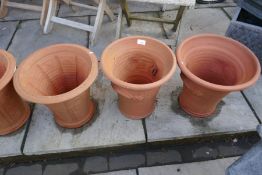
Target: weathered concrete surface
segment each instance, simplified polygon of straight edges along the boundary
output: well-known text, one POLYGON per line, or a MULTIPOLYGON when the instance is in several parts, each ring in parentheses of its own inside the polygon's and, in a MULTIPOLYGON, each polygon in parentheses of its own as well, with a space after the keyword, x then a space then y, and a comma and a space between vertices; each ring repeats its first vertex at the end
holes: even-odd
POLYGON ((212 175, 221 175, 225 174, 225 171, 228 166, 237 159, 239 158, 235 157, 233 158, 219 159, 215 160, 200 162, 188 163, 184 164, 172 165, 161 166, 155 167, 139 168, 139 175, 172 175, 212 175))
POLYGON ((99 148, 133 144, 145 142, 145 136, 142 124, 142 122, 138 120, 130 120, 124 117, 119 111, 117 105, 117 96, 113 91, 109 82, 101 73, 95 84, 92 87, 92 95, 98 104, 97 111, 92 122, 78 129, 66 129, 62 128, 56 124, 51 113, 46 106, 36 105, 33 115, 28 134, 23 152, 27 155, 34 155, 52 153, 57 153, 99 148))
POLYGON ((148 139, 149 142, 167 140, 190 138, 198 136, 211 135, 225 134, 246 132, 251 131, 255 131, 258 122, 256 118, 243 97, 240 92, 232 93, 224 98, 222 102, 218 105, 217 110, 210 118, 202 119, 198 119, 191 117, 184 112, 182 110, 179 106, 177 99, 180 92, 182 88, 182 84, 181 80, 179 76, 179 70, 177 70, 175 76, 166 84, 162 87, 159 94, 157 98, 157 105, 154 113, 150 117, 146 119, 146 124, 148 139))
POLYGON ((251 87, 245 90, 244 89, 244 94, 245 94, 248 100, 256 112, 261 121, 262 121, 262 99, 261 101, 262 93, 262 77, 260 77, 257 83, 251 87))
POLYGON ((238 7, 227 7, 223 8, 232 20, 232 18, 233 18, 236 12, 237 8, 238 7))
POLYGON ((147 166, 152 166, 162 164, 178 163, 182 162, 182 158, 179 152, 175 150, 168 150, 164 151, 165 150, 161 151, 149 151, 146 153, 147 161, 147 166))
POLYGON ((238 5, 235 3, 235 0, 225 0, 225 1, 221 3, 201 4, 196 3, 195 8, 212 8, 227 7, 233 7, 238 5))
MULTIPOLYGON (((75 29, 57 24, 54 24, 54 27, 50 34, 44 35, 38 21, 39 20, 33 20, 31 21, 25 21, 21 23, 21 25, 12 41, 12 43, 9 48, 8 51, 9 51, 15 56, 17 60, 17 64, 21 64, 20 63, 26 56, 40 48, 42 48, 48 46, 52 44, 63 43, 73 43, 82 45, 86 46, 88 41, 88 33, 84 31, 75 29)), ((69 18, 77 21, 88 22, 88 18, 78 17, 76 18, 69 18)))
POLYGON ((136 170, 125 170, 121 171, 117 171, 105 173, 95 174, 96 175, 137 175, 136 172, 136 170))
POLYGON ((59 175, 57 174, 66 175, 70 175, 75 171, 78 169, 78 165, 75 163, 70 163, 72 164, 67 163, 65 164, 61 164, 47 165, 43 174, 44 175, 59 175))
MULTIPOLYGON (((9 7, 9 10, 7 16, 1 19, 0 20, 1 21, 19 20, 37 19, 39 19, 41 15, 41 12, 38 12, 29 10, 25 10, 17 8, 13 8, 9 7)), ((42 6, 42 2, 43 0, 17 0, 12 2, 16 2, 24 4, 37 5, 42 6)))
POLYGON ((11 41, 12 37, 13 36, 15 31, 18 24, 18 21, 14 22, 0 22, 0 48, 3 49, 7 49, 8 45, 11 41))
POLYGON ((110 156, 109 161, 109 169, 111 170, 115 170, 135 168, 143 166, 145 166, 146 159, 144 154, 142 154, 136 153, 138 154, 121 155, 110 156))
POLYGON ((7 175, 42 175, 42 166, 38 164, 33 164, 35 165, 25 166, 19 166, 8 169, 6 173, 4 174, 7 175))
MULTIPOLYGON (((89 46, 89 47, 96 55, 99 60, 100 60, 102 54, 104 49, 112 42, 115 40, 117 20, 116 18, 114 21, 108 20, 110 19, 106 17, 105 16, 100 30, 99 31, 97 39, 95 44, 93 45, 92 46, 90 41, 89 46)), ((95 19, 96 18, 92 16, 91 19, 91 25, 94 25, 95 19)))
POLYGON ((226 15, 221 9, 213 8, 214 9, 211 8, 207 9, 191 9, 186 11, 181 21, 178 39, 178 43, 180 43, 186 38, 196 34, 205 33, 212 33, 222 35, 224 35, 227 29, 230 22, 230 20, 226 15))
POLYGON ((9 134, 5 136, 0 136, 0 157, 8 157, 22 155, 21 151, 21 147, 25 132, 25 126, 23 127, 17 131, 13 133, 9 134))
POLYGON ((83 168, 84 172, 89 173, 98 172, 102 172, 108 170, 108 162, 106 157, 98 156, 92 156, 94 157, 90 157, 86 158, 83 168))

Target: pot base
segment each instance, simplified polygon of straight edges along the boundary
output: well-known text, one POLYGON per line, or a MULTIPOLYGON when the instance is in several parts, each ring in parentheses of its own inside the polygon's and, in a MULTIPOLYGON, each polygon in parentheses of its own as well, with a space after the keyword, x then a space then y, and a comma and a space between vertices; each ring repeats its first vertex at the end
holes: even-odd
POLYGON ((7 128, 0 130, 0 136, 1 136, 12 133, 13 132, 17 130, 23 126, 26 122, 30 116, 31 110, 30 111, 30 106, 28 104, 24 103, 25 111, 21 118, 21 120, 17 122, 13 125, 7 128))
POLYGON ((82 127, 84 125, 92 119, 95 112, 96 107, 96 103, 92 101, 91 100, 91 104, 90 105, 88 114, 85 117, 84 116, 82 120, 74 123, 71 122, 69 123, 64 122, 60 120, 57 120, 57 116, 55 119, 56 123, 62 127, 71 129, 78 128, 82 127))
POLYGON ((183 111, 190 115, 190 116, 200 118, 206 118, 211 116, 209 115, 212 115, 215 111, 216 109, 213 110, 213 111, 206 113, 202 114, 204 113, 197 113, 190 110, 185 107, 186 106, 182 104, 180 99, 180 95, 178 98, 178 102, 183 111))
POLYGON ((119 108, 120 112, 127 118, 135 120, 138 120, 143 119, 148 117, 153 113, 154 109, 147 114, 142 116, 140 115, 138 116, 130 115, 122 111, 121 108, 119 108))

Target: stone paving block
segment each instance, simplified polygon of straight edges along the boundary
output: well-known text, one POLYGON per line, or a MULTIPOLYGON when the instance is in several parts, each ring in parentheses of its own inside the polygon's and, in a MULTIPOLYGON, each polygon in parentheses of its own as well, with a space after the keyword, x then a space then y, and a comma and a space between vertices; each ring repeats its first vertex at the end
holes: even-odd
POLYGON ((16 28, 18 24, 18 21, 13 21, 15 22, 0 22, 0 47, 1 49, 5 49, 6 50, 8 46, 8 45, 11 41, 13 35, 14 35, 16 28))
POLYGON ((25 166, 21 165, 21 166, 11 168, 6 171, 5 175, 42 175, 42 166, 38 164, 33 164, 35 165, 25 166))
MULTIPOLYGON (((22 20, 35 19, 39 19, 41 15, 41 12, 39 12, 28 10, 24 10, 22 9, 9 7, 8 13, 6 17, 1 19, 0 20, 1 21, 22 20)), ((42 6, 42 2, 43 0, 11 0, 12 2, 16 2, 24 4, 37 5, 38 5, 42 6)), ((38 23, 39 25, 41 24, 39 23, 38 23)))
POLYGON ((0 169, 0 175, 3 175, 4 171, 4 169, 0 169))
POLYGON ((172 175, 212 175, 221 175, 225 174, 225 172, 226 168, 236 160, 238 159, 238 157, 234 157, 232 158, 220 159, 208 161, 201 162, 187 163, 184 164, 170 165, 153 167, 139 168, 139 175, 172 175))
POLYGON ((216 158, 218 155, 218 151, 215 149, 210 148, 210 147, 205 146, 200 148, 199 148, 192 153, 194 159, 202 159, 207 158, 205 159, 210 158, 208 159, 213 158, 213 159, 216 158))
POLYGON ((195 8, 212 8, 227 7, 232 7, 237 6, 236 2, 234 2, 238 0, 225 0, 224 2, 220 3, 216 3, 204 4, 200 4, 196 3, 195 8))
POLYGON ((84 172, 89 173, 94 173, 94 172, 96 173, 106 171, 108 170, 108 165, 107 158, 105 157, 100 156, 96 156, 94 157, 90 157, 86 158, 84 165, 84 169, 83 167, 84 172))
POLYGON ((78 169, 78 165, 75 163, 64 163, 66 164, 61 164, 47 165, 44 170, 43 175, 70 175, 75 171, 78 169))
POLYGON ((137 154, 120 155, 110 156, 109 159, 109 169, 111 170, 115 170, 131 168, 135 168, 143 166, 145 166, 145 156, 146 155, 137 153, 137 154))
POLYGON ((193 9, 187 10, 184 14, 183 18, 182 18, 179 31, 178 42, 179 43, 188 37, 189 37, 196 34, 205 33, 212 33, 222 35, 224 35, 230 23, 230 20, 222 10, 218 8, 209 8, 205 9, 193 9))
MULTIPOLYGON (((63 43, 73 43, 82 45, 87 46, 88 34, 87 32, 80 30, 57 24, 54 24, 54 27, 52 31, 48 34, 44 35, 40 26, 38 20, 33 20, 29 21, 26 21, 22 22, 20 27, 16 33, 16 34, 8 50, 15 56, 17 60, 17 64, 21 64, 20 63, 26 56, 40 48, 42 48, 48 46, 52 44, 63 43)), ((83 17, 79 17, 75 18, 69 18, 74 20, 83 22, 88 23, 88 19, 83 17)))
POLYGON ((230 17, 232 19, 237 11, 237 7, 227 7, 223 8, 230 17))
POLYGON ((147 166, 151 166, 163 164, 172 163, 178 163, 182 161, 182 158, 179 152, 175 150, 166 150, 164 151, 151 151, 146 153, 147 157, 147 166))
MULTIPOLYGON (((98 34, 98 36, 95 44, 93 45, 92 46, 90 41, 89 46, 89 47, 96 55, 99 60, 100 60, 102 54, 104 49, 112 42, 115 40, 117 20, 116 18, 114 21, 109 20, 107 17, 104 17, 103 23, 101 28, 98 34)), ((94 25, 95 17, 91 17, 91 25, 94 25)))
POLYGON ((123 170, 121 171, 117 171, 105 173, 95 174, 93 175, 137 175, 136 172, 136 170, 123 170))
POLYGON ((171 80, 162 87, 159 94, 157 98, 157 105, 154 113, 150 117, 146 119, 146 124, 148 139, 149 142, 158 141, 178 139, 189 138, 199 136, 212 135, 225 134, 240 133, 252 131, 255 131, 258 124, 258 122, 252 111, 245 100, 240 92, 236 92, 232 93, 224 98, 222 102, 218 106, 217 111, 211 117, 204 119, 199 119, 191 117, 184 112, 180 108, 177 99, 180 92, 182 88, 182 83, 179 75, 180 71, 177 69, 176 73, 171 80))
POLYGON ((6 157, 17 156, 22 155, 21 151, 21 147, 22 143, 25 133, 26 128, 25 126, 23 127, 17 131, 13 133, 9 134, 5 136, 0 136, 0 157, 6 157))
POLYGON ((81 128, 77 129, 68 129, 62 128, 56 124, 51 113, 48 108, 42 105, 36 105, 33 115, 23 152, 27 155, 34 155, 52 153, 58 153, 82 150, 101 148, 141 143, 145 142, 145 136, 141 120, 131 120, 124 117, 119 111, 117 105, 117 96, 113 91, 109 81, 100 73, 96 82, 91 88, 92 96, 98 104, 97 111, 92 122, 87 124, 81 128))
POLYGON ((254 109, 261 121, 262 121, 262 99, 261 101, 262 93, 262 77, 260 77, 257 83, 251 87, 245 90, 244 89, 244 93, 250 103, 254 109))

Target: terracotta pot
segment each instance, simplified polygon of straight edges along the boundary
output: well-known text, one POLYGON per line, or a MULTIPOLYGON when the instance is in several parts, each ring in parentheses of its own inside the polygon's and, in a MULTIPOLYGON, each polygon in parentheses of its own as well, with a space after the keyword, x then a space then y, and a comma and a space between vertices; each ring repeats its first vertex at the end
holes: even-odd
POLYGON ((149 116, 153 111, 155 107, 156 96, 160 88, 160 86, 170 79, 175 70, 176 64, 175 56, 170 48, 163 43, 153 38, 142 36, 135 36, 131 37, 127 37, 116 41, 110 44, 103 52, 101 62, 103 71, 107 77, 111 80, 113 89, 118 93, 119 100, 119 110, 126 116, 133 119, 140 119, 149 116))
POLYGON ((15 131, 24 125, 27 120, 29 117, 30 113, 30 109, 29 105, 22 100, 15 91, 13 86, 13 82, 12 80, 14 72, 16 68, 16 62, 13 56, 9 53, 5 51, 0 49, 0 135, 4 135, 15 131))
POLYGON ((82 46, 71 44, 57 44, 39 50, 33 53, 22 62, 14 76, 14 84, 17 91, 24 99, 33 102, 47 105, 54 114, 56 122, 62 127, 71 128, 75 128, 80 127, 89 121, 93 116, 95 109, 94 103, 90 100, 89 89, 92 84, 95 80, 98 73, 98 65, 96 57, 94 53, 82 46))
POLYGON ((257 58, 249 49, 240 43, 232 39, 221 36, 210 34, 204 34, 191 37, 182 42, 178 48, 176 54, 179 66, 182 72, 181 77, 183 81, 183 90, 179 97, 179 101, 180 105, 185 112, 197 117, 205 117, 210 115, 215 111, 217 104, 221 101, 224 96, 233 91, 237 91, 245 89, 255 83, 259 78, 261 69, 257 58))

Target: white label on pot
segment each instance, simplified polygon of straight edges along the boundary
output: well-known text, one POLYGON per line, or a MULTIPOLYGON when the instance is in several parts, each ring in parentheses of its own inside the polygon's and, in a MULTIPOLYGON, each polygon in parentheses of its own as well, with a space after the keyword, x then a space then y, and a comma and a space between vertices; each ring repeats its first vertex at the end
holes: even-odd
POLYGON ((138 39, 137 42, 137 44, 142 45, 146 45, 146 41, 141 39, 138 39))

